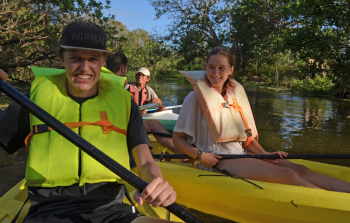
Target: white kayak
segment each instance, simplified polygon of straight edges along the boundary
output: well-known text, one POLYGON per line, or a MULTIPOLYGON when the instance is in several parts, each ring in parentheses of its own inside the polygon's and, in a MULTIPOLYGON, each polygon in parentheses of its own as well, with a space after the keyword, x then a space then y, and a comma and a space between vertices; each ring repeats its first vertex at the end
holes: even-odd
POLYGON ((167 111, 162 111, 146 114, 142 114, 143 121, 144 120, 177 120, 179 116, 178 114, 173 113, 173 111, 171 110, 165 110, 167 111))

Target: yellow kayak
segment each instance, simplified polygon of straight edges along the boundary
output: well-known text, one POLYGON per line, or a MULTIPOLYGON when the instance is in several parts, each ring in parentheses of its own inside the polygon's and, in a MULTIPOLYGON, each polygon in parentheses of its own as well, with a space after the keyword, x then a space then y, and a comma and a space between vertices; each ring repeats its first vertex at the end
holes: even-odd
MULTIPOLYGON (((17 214, 23 205, 26 200, 28 196, 27 188, 23 190, 18 189, 24 180, 22 180, 10 190, 0 198, 0 223, 10 223, 17 214)), ((145 203, 139 207, 135 201, 134 202, 141 215, 147 216, 151 216, 163 219, 166 219, 177 222, 183 222, 183 221, 169 212, 165 209, 160 207, 156 208, 152 207, 152 206, 145 203)), ((23 221, 24 218, 28 212, 30 205, 30 200, 24 206, 16 222, 18 223, 23 221)), ((135 190, 130 184, 124 183, 131 197, 133 197, 135 190)), ((130 204, 128 200, 124 197, 124 203, 130 204)))
MULTIPOLYGON (((254 185, 242 180, 223 176, 203 176, 199 177, 199 175, 221 175, 216 173, 201 170, 193 168, 191 164, 182 164, 177 160, 171 160, 177 163, 163 162, 157 163, 160 167, 166 180, 174 187, 178 195, 176 200, 179 204, 213 215, 239 222, 264 222, 268 223, 279 222, 287 223, 334 222, 350 222, 350 194, 303 187, 255 181, 249 180, 258 186, 254 185)), ((304 165, 316 172, 334 177, 345 181, 350 182, 350 168, 322 163, 303 160, 290 160, 293 162, 304 165)), ((151 151, 156 154, 167 151, 165 148, 158 144, 153 136, 149 136, 154 147, 151 151)))
MULTIPOLYGON (((195 209, 205 213, 239 222, 282 222, 286 223, 293 222, 350 222, 350 194, 295 186, 262 182, 250 180, 254 183, 263 188, 262 189, 254 185, 242 180, 228 177, 198 176, 201 175, 221 175, 214 173, 200 170, 192 167, 192 164, 183 164, 176 160, 171 160, 174 162, 157 162, 161 169, 166 180, 174 187, 178 194, 176 202, 189 208, 195 209)), ((0 198, 0 223, 9 223, 19 211, 27 197, 27 189, 20 191, 19 186, 22 182, 20 182, 0 198)), ((316 172, 327 175, 350 182, 350 168, 340 166, 302 160, 293 160, 293 162, 304 165, 316 172)), ((165 208, 154 208, 148 205, 137 206, 142 215, 151 216, 182 222, 179 218, 171 214, 165 208)), ((154 153, 166 152, 166 148, 157 143, 154 137, 150 135, 149 137, 154 147, 152 151, 154 153)), ((29 209, 29 201, 21 212, 17 222, 22 222, 29 209)), ((133 189, 130 185, 126 184, 129 194, 133 195, 133 189)), ((129 203, 126 198, 124 203, 129 203)))

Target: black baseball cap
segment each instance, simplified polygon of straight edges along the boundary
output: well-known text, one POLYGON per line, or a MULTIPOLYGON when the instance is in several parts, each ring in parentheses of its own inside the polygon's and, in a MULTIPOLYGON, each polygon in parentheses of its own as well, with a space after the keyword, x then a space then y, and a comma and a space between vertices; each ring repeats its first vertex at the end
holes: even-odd
POLYGON ((109 53, 114 53, 106 49, 107 36, 104 30, 99 26, 95 24, 86 22, 72 22, 65 27, 62 32, 62 36, 60 40, 60 46, 65 49, 81 49, 99 51, 109 53))

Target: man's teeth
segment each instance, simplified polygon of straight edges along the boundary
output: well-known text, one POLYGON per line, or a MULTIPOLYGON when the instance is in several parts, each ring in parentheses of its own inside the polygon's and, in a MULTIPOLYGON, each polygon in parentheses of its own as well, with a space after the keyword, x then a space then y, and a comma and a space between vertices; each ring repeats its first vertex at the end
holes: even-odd
POLYGON ((86 80, 90 79, 91 75, 78 75, 76 76, 80 79, 84 79, 86 80))

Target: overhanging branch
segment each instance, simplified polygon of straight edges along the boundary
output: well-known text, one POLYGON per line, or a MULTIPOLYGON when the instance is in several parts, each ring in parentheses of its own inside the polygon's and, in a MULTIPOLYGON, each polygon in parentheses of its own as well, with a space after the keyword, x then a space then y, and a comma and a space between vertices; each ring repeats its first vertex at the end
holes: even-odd
POLYGON ((30 61, 31 60, 24 62, 18 63, 6 65, 1 64, 0 67, 0 69, 5 69, 7 70, 9 68, 24 67, 29 66, 35 64, 35 63, 46 59, 50 60, 51 59, 55 59, 56 55, 51 55, 53 56, 40 56, 35 59, 30 61))

